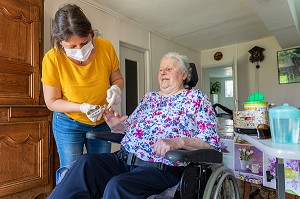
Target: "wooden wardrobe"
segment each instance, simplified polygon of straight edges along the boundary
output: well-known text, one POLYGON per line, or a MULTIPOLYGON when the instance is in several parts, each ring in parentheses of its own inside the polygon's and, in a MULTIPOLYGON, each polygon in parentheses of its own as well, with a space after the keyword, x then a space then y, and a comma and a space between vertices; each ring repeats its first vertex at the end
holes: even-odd
POLYGON ((22 198, 26 199, 37 198, 44 198, 50 192, 53 187, 52 155, 53 149, 53 141, 50 129, 50 112, 44 104, 43 101, 41 85, 41 62, 43 55, 43 6, 44 0, 1 0, 0 3, 0 199, 22 198))

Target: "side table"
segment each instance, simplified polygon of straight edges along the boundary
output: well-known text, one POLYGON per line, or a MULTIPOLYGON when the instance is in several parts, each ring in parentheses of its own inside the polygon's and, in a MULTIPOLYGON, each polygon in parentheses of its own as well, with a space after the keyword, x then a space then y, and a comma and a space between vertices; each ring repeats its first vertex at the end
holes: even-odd
POLYGON ((276 158, 276 195, 277 199, 285 199, 285 185, 284 164, 284 159, 287 159, 300 160, 300 144, 276 144, 272 142, 271 143, 271 139, 259 139, 258 140, 256 136, 245 135, 247 134, 234 133, 239 136, 243 139, 250 143, 257 148, 268 155, 276 158))

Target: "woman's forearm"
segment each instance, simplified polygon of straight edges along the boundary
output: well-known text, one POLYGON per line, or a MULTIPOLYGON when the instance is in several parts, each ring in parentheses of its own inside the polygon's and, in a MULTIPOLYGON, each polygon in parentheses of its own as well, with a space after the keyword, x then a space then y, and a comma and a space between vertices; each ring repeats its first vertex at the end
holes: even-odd
POLYGON ((198 138, 178 138, 181 146, 182 146, 183 149, 189 150, 193 151, 191 150, 206 149, 214 149, 214 147, 203 141, 198 138))
POLYGON ((74 102, 69 102, 65 100, 61 99, 56 99, 58 100, 52 100, 46 101, 47 108, 52 111, 59 112, 66 112, 64 113, 73 112, 80 112, 80 105, 82 104, 72 103, 74 102))

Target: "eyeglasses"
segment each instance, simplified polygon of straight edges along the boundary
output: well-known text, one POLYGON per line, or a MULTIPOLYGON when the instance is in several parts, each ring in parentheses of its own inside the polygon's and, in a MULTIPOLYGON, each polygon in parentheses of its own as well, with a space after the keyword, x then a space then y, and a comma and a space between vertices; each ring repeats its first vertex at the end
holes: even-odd
POLYGON ((257 127, 257 139, 267 139, 271 138, 270 126, 266 124, 259 124, 257 127))

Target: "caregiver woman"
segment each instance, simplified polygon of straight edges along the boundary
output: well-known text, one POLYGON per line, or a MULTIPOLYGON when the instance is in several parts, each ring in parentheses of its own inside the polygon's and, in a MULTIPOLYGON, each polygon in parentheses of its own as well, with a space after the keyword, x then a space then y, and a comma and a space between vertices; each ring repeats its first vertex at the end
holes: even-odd
POLYGON ((42 79, 45 102, 48 108, 54 112, 52 124, 54 136, 58 150, 60 161, 60 166, 64 166, 70 164, 80 156, 83 152, 83 146, 85 145, 88 153, 97 153, 110 152, 111 148, 110 144, 106 141, 86 139, 86 133, 90 131, 96 131, 101 132, 110 131, 110 129, 102 117, 102 113, 91 116, 89 111, 95 109, 97 105, 103 106, 108 103, 109 107, 113 105, 119 105, 121 98, 121 91, 124 85, 124 81, 119 69, 119 60, 110 41, 100 38, 95 38, 91 24, 81 9, 77 6, 73 4, 68 4, 63 6, 56 12, 53 25, 52 40, 52 44, 53 48, 46 53, 43 59, 42 68, 42 79))

